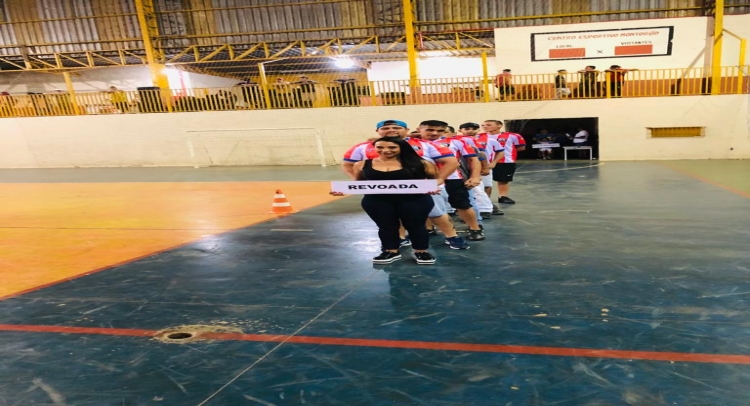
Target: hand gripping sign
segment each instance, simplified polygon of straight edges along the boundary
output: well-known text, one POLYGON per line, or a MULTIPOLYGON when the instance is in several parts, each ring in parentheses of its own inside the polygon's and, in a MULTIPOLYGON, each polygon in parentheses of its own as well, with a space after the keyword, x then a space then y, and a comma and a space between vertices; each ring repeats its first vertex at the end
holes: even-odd
POLYGON ((438 184, 436 179, 421 179, 419 180, 405 180, 383 181, 331 181, 331 188, 332 192, 344 194, 427 194, 438 190, 438 184))

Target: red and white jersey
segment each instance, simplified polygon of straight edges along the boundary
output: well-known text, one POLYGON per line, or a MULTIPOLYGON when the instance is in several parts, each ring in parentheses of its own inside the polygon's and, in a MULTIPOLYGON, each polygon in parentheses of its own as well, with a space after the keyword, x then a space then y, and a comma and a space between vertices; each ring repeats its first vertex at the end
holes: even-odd
POLYGON ((500 153, 504 151, 503 146, 496 139, 491 137, 486 133, 482 133, 472 137, 467 137, 474 140, 474 142, 480 150, 484 151, 487 158, 488 162, 493 162, 497 153, 500 153))
POLYGON ((503 148, 497 140, 493 138, 488 137, 486 133, 474 135, 476 136, 465 135, 460 139, 469 142, 476 148, 483 152, 486 158, 487 158, 487 162, 491 162, 495 159, 495 155, 499 152, 503 152, 503 148))
POLYGON ((477 151, 481 149, 476 143, 473 137, 458 134, 453 137, 454 139, 458 139, 467 144, 470 148, 475 150, 476 153, 477 151))
MULTIPOLYGON (((424 140, 410 138, 405 140, 410 144, 420 157, 433 163, 440 158, 451 157, 455 155, 450 149, 441 147, 437 145, 424 140)), ((344 160, 350 162, 358 162, 364 160, 377 158, 379 156, 372 142, 364 142, 351 147, 344 155, 344 160)))
POLYGON ((372 159, 378 156, 374 147, 371 142, 363 142, 355 145, 345 152, 343 157, 344 161, 353 162, 358 162, 366 159, 372 159), (373 154, 373 152, 375 156, 371 158, 369 158, 366 156, 373 154))
MULTIPOLYGON (((473 149, 468 143, 461 139, 455 137, 453 138, 442 138, 431 142, 439 146, 450 150, 457 159, 473 157, 478 156, 473 149)), ((460 171, 456 170, 451 175, 446 178, 448 179, 464 179, 460 171)))
POLYGON ((526 145, 524 138, 520 134, 508 132, 503 132, 499 134, 487 134, 489 138, 492 138, 498 141, 504 150, 503 155, 498 159, 497 163, 515 163, 517 158, 517 147, 526 145))

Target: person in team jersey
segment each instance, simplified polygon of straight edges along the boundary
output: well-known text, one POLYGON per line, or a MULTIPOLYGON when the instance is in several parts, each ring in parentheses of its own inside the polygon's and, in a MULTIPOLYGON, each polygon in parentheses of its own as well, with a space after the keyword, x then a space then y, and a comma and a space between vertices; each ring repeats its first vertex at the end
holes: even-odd
MULTIPOLYGON (((479 165, 480 177, 482 183, 478 186, 470 189, 474 207, 480 214, 480 219, 490 219, 493 214, 498 215, 504 214, 497 206, 493 204, 490 198, 487 194, 487 186, 489 186, 490 193, 493 187, 490 171, 491 171, 490 164, 496 153, 502 152, 502 149, 496 141, 491 140, 490 145, 486 142, 481 143, 475 137, 479 129, 479 125, 474 123, 465 123, 460 126, 460 132, 453 137, 446 138, 456 138, 464 142, 476 151, 479 165)), ((463 167, 466 163, 465 161, 460 161, 463 167)))
MULTIPOLYGON (((380 136, 398 136, 407 141, 417 153, 421 157, 437 165, 438 169, 437 180, 442 189, 445 180, 458 168, 459 163, 452 151, 423 140, 409 137, 409 130, 407 124, 400 120, 384 120, 376 124, 376 133, 380 136)), ((446 237, 445 243, 452 249, 464 250, 471 248, 463 238, 459 237, 447 213, 447 206, 441 196, 433 195, 434 206, 429 215, 430 220, 446 237)), ((377 153, 373 145, 369 141, 355 145, 344 154, 342 166, 342 170, 354 179, 353 168, 355 163, 367 159, 377 158, 377 153)), ((404 245, 409 245, 408 240, 404 239, 404 245)))
POLYGON ((504 151, 496 156, 496 165, 492 171, 493 179, 497 183, 499 196, 498 203, 503 204, 515 204, 515 201, 508 196, 509 189, 516 170, 516 161, 518 152, 525 150, 526 146, 524 138, 520 134, 501 131, 503 124, 501 120, 485 120, 481 126, 484 131, 480 136, 486 134, 488 138, 492 138, 499 142, 504 151))
POLYGON ((457 159, 468 159, 468 172, 464 174, 459 170, 454 171, 445 181, 445 192, 451 207, 455 208, 459 216, 469 227, 469 233, 468 240, 473 241, 480 241, 486 239, 479 225, 479 213, 473 209, 469 189, 481 185, 480 168, 476 153, 464 142, 456 138, 446 138, 444 134, 449 124, 438 120, 427 120, 420 123, 419 130, 423 140, 430 141, 453 152, 457 159))
MULTIPOLYGON (((469 122, 460 125, 459 129, 464 137, 468 138, 473 140, 477 147, 484 155, 485 159, 481 161, 482 165, 481 178, 485 194, 491 203, 491 198, 493 187, 492 171, 496 165, 496 156, 504 151, 499 142, 485 133, 479 134, 480 124, 469 122)), ((497 205, 492 204, 491 215, 504 215, 497 205)))
MULTIPOLYGON (((399 236, 399 228, 401 224, 409 233, 417 264, 433 264, 437 261, 429 251, 429 236, 425 224, 434 205, 433 199, 428 194, 368 194, 363 197, 361 205, 370 218, 375 222, 379 229, 378 234, 381 242, 382 252, 371 260, 377 264, 387 264, 401 259, 399 236)), ((379 181, 421 179, 436 179, 438 171, 434 164, 420 157, 409 143, 397 136, 380 138, 371 143, 377 154, 377 158, 369 158, 355 163, 352 169, 354 178, 358 180, 379 181)))

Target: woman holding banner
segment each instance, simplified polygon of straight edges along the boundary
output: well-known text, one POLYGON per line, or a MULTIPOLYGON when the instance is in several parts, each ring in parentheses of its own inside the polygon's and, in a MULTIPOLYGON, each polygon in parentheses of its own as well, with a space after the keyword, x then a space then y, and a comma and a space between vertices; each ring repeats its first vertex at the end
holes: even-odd
MULTIPOLYGON (((429 236, 425 226, 428 216, 434 205, 432 198, 426 194, 367 194, 363 197, 361 205, 370 218, 377 224, 383 252, 372 259, 375 264, 386 264, 401 259, 399 248, 399 227, 401 223, 409 233, 417 264, 435 264, 435 257, 427 251, 429 247, 429 236)), ((358 162, 353 166, 354 174, 358 180, 375 181, 390 181, 434 179, 437 175, 437 170, 434 164, 421 158, 414 150, 410 144, 398 137, 383 137, 372 142, 379 157, 358 162)))

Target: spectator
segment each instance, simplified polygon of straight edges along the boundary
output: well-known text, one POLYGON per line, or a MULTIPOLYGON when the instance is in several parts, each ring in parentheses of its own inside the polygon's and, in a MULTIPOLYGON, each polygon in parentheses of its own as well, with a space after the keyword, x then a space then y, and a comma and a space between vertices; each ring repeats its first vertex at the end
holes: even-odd
MULTIPOLYGON (((583 126, 579 126, 576 133, 572 138, 573 146, 577 147, 590 146, 590 135, 588 131, 587 132, 583 126)), ((578 158, 583 159, 587 154, 585 151, 577 150, 578 158)))
POLYGON ((215 95, 216 104, 214 107, 219 110, 234 110, 238 98, 237 95, 227 90, 221 90, 215 95))
POLYGON ((316 90, 315 85, 317 82, 311 80, 305 76, 300 76, 300 80, 293 83, 299 85, 299 90, 301 105, 303 107, 312 107, 315 99, 316 90))
MULTIPOLYGON (((541 129, 538 134, 534 135, 533 139, 534 143, 542 144, 547 143, 553 143, 553 135, 549 133, 547 129, 541 129)), ((552 147, 546 147, 537 149, 538 159, 545 160, 553 159, 553 151, 552 147)))
POLYGON ((512 75, 510 69, 504 69, 501 74, 498 74, 495 79, 495 87, 498 88, 499 97, 501 101, 505 101, 512 97, 515 93, 515 89, 512 83, 512 75))
POLYGON ((564 69, 559 69, 555 78, 555 98, 560 99, 564 97, 566 98, 570 96, 571 92, 567 85, 566 77, 567 71, 564 69))
POLYGON ((579 126, 576 133, 572 138, 573 146, 589 146, 589 132, 584 129, 586 128, 579 126))
POLYGON ((271 85, 272 87, 271 94, 272 108, 286 108, 293 107, 294 103, 292 98, 291 87, 291 83, 280 77, 275 80, 275 82, 271 85))
POLYGON ((351 106, 357 106, 360 104, 358 91, 355 79, 349 77, 345 75, 340 78, 333 81, 334 83, 338 83, 340 85, 341 97, 341 101, 344 105, 351 106))
POLYGON ((123 91, 114 86, 110 86, 108 92, 110 95, 110 99, 115 108, 121 113, 129 113, 129 104, 127 94, 123 91))
POLYGON ((10 117, 15 116, 15 107, 17 103, 16 99, 7 92, 3 91, 4 92, 0 92, 0 117, 10 117))
POLYGON ((240 87, 243 100, 247 108, 253 109, 262 108, 265 106, 265 102, 263 94, 261 89, 258 84, 249 79, 246 79, 234 85, 240 87))
POLYGON ((607 80, 609 84, 610 97, 622 97, 622 87, 624 83, 626 74, 631 71, 636 71, 639 69, 624 69, 618 65, 612 65, 609 69, 605 70, 606 74, 607 80))
POLYGON ((579 70, 580 78, 579 85, 577 89, 577 97, 582 98, 588 98, 599 97, 598 76, 600 72, 596 70, 596 66, 590 65, 591 66, 586 66, 584 70, 579 70))

